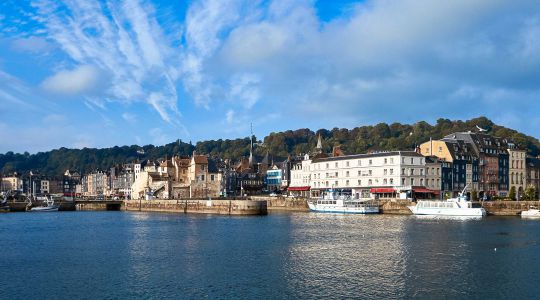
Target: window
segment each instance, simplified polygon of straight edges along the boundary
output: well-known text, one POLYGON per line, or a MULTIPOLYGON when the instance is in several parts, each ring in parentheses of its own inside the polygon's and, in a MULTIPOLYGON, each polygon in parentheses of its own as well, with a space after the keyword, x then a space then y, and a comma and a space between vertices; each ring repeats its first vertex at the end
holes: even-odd
POLYGON ((369 163, 369 165, 372 165, 372 160, 370 158, 369 163))
POLYGON ((335 163, 335 168, 338 168, 338 162, 335 163))
POLYGON ((387 179, 385 179, 387 178, 383 179, 383 184, 386 185, 387 185, 387 179))
POLYGON ((390 175, 393 175, 393 169, 390 169, 390 175))
POLYGON ((335 177, 338 177, 338 172, 335 172, 335 177))
POLYGON ((358 176, 361 176, 361 171, 359 169, 358 174, 358 176))
POLYGON ((335 181, 334 185, 335 187, 339 186, 339 185, 338 181, 335 181))
POLYGON ((329 167, 329 163, 326 163, 326 169, 330 168, 329 167))
POLYGON ((410 179, 411 185, 412 186, 414 186, 414 181, 415 183, 414 178, 412 178, 410 179))
POLYGON ((384 158, 384 164, 387 164, 387 158, 384 158))
POLYGON ((349 186, 349 180, 346 180, 346 186, 349 186))
POLYGON ((390 184, 393 185, 394 181, 393 183, 393 178, 390 178, 390 184))
POLYGON ((369 172, 369 176, 372 176, 372 170, 367 171, 369 172))
POLYGON ((384 173, 383 171, 384 175, 387 175, 387 169, 384 169, 384 173))
POLYGON ((411 158, 411 164, 414 164, 414 158, 411 158))
POLYGON ((358 180, 358 186, 361 186, 361 180, 358 180))
POLYGON ((405 184, 405 178, 402 178, 402 186, 406 185, 405 184))
POLYGON ((204 181, 205 179, 205 175, 201 175, 201 180, 204 181))
POLYGON ((361 166, 361 160, 358 160, 358 166, 361 166))
POLYGON ((346 162, 346 167, 349 167, 349 161, 346 162))
POLYGON ((405 168, 402 168, 402 170, 401 175, 405 175, 405 168))
POLYGON ((368 183, 371 187, 372 183, 372 180, 370 179, 369 178, 368 183))
POLYGON ((346 171, 346 177, 349 177, 349 171, 346 171))

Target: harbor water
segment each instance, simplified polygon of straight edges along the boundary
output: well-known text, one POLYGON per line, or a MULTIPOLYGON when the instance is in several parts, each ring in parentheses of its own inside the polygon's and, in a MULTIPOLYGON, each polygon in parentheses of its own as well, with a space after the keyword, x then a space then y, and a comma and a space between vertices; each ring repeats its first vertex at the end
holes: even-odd
POLYGON ((264 299, 310 298, 402 299, 417 298, 434 299, 527 299, 538 298, 540 287, 537 280, 540 270, 540 221, 524 220, 517 217, 489 217, 477 220, 422 218, 412 216, 320 214, 316 213, 274 213, 267 216, 245 217, 128 212, 61 212, 57 213, 10 213, 0 215, 0 273, 3 279, 0 299, 122 299, 145 298, 223 299, 227 298, 264 299))

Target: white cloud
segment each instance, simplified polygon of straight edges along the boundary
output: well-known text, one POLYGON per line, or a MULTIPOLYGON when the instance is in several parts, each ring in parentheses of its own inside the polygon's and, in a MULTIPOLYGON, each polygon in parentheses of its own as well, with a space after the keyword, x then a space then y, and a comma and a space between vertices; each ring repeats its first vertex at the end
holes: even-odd
POLYGON ((234 120, 235 114, 234 110, 228 110, 226 114, 226 121, 228 124, 232 124, 234 120))
POLYGON ((44 80, 41 85, 46 90, 55 93, 70 95, 93 92, 91 91, 98 87, 100 74, 97 68, 87 65, 83 65, 71 70, 63 70, 44 80))
POLYGON ((528 90, 540 91, 540 50, 540 38, 540 14, 534 1, 515 2, 478 0, 460 0, 447 2, 408 0, 396 2, 387 0, 359 2, 346 17, 337 17, 327 22, 321 22, 317 15, 314 1, 300 1, 276 0, 252 5, 253 1, 234 2, 231 6, 211 1, 197 1, 191 7, 186 22, 188 66, 187 90, 196 98, 203 98, 206 105, 215 99, 228 99, 234 108, 255 110, 258 105, 266 108, 258 115, 264 115, 269 107, 283 109, 283 120, 294 113, 297 126, 315 122, 343 126, 357 126, 358 120, 375 121, 413 121, 430 117, 421 112, 429 111, 433 118, 442 116, 463 118, 463 104, 468 102, 467 117, 488 114, 496 117, 497 111, 491 104, 506 101, 507 109, 517 114, 524 108, 511 99, 521 94, 529 94, 528 90), (463 86, 482 91, 481 95, 468 98, 455 93, 463 86))
POLYGON ((11 46, 14 50, 22 52, 26 52, 36 54, 45 54, 55 48, 48 42, 44 38, 36 36, 31 36, 26 38, 16 38, 11 42, 11 46))
POLYGON ((122 118, 127 122, 131 124, 135 124, 137 121, 137 116, 131 113, 127 112, 126 112, 122 114, 122 118))

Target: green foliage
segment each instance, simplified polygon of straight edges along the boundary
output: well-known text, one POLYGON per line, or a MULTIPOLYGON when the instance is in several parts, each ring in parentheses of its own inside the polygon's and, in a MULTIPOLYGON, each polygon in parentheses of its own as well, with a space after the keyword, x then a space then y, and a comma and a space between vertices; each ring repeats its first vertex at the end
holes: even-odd
MULTIPOLYGON (((490 130, 489 134, 496 136, 505 137, 515 142, 517 146, 527 150, 529 154, 535 156, 540 154, 540 142, 535 138, 495 124, 484 116, 467 121, 453 121, 446 119, 438 119, 435 125, 431 125, 423 121, 412 125, 396 123, 388 124, 382 123, 372 126, 362 126, 351 129, 335 128, 331 130, 321 129, 315 132, 308 129, 289 130, 284 132, 272 132, 261 141, 252 136, 253 140, 258 142, 255 148, 255 156, 264 156, 267 152, 273 157, 286 157, 290 155, 307 153, 314 149, 319 135, 323 141, 323 150, 330 153, 333 147, 339 145, 346 154, 363 153, 368 151, 399 150, 414 150, 416 146, 431 139, 439 139, 454 132, 476 130, 476 126, 490 130)), ((136 145, 98 149, 89 148, 79 149, 70 149, 62 148, 50 151, 33 154, 26 153, 20 154, 9 152, 0 155, 0 171, 7 173, 17 171, 22 173, 32 170, 48 175, 60 175, 67 169, 82 171, 83 173, 97 169, 105 170, 116 164, 131 162, 137 159, 157 159, 178 154, 183 155, 190 155, 195 150, 199 153, 235 160, 249 155, 250 143, 250 137, 231 140, 214 140, 198 142, 195 146, 178 140, 167 145, 156 147, 152 145, 143 146, 145 154, 136 153, 142 148, 136 145)))
POLYGON ((525 200, 535 200, 536 192, 535 187, 531 185, 527 187, 524 194, 525 200))
POLYGON ((509 192, 509 198, 512 200, 516 200, 516 191, 515 186, 512 186, 509 192))
POLYGON ((477 201, 478 199, 478 193, 476 189, 473 189, 471 192, 471 201, 477 201))

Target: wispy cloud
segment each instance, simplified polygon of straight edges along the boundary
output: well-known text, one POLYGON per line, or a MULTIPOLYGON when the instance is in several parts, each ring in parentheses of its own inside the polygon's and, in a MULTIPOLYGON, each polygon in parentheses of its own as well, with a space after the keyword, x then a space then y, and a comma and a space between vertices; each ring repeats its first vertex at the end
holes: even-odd
MULTIPOLYGON (((145 101, 155 109, 164 121, 173 124, 179 124, 179 113, 177 107, 178 96, 174 82, 177 78, 177 70, 170 67, 180 63, 173 53, 171 42, 164 35, 155 17, 153 7, 147 3, 141 3, 136 0, 128 0, 121 3, 114 1, 103 2, 80 0, 69 1, 64 4, 48 0, 38 0, 31 3, 37 10, 37 20, 44 25, 47 37, 55 42, 71 59, 71 71, 62 70, 44 81, 42 85, 50 90, 80 95, 91 99, 95 95, 87 93, 91 85, 99 78, 107 77, 109 85, 104 88, 99 98, 126 103, 145 101), (77 80, 64 80, 67 78, 74 78, 77 80)), ((102 107, 107 102, 101 102, 102 107)))

